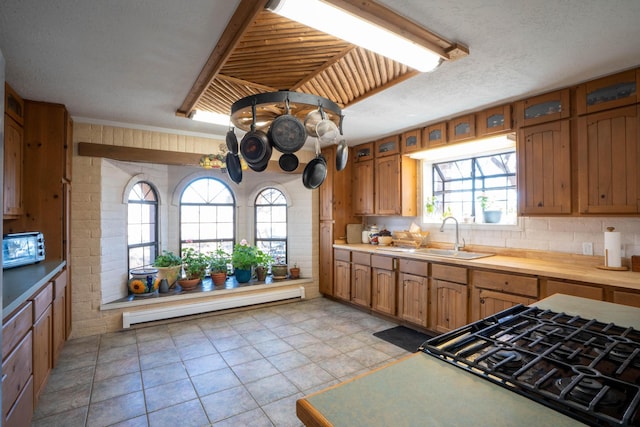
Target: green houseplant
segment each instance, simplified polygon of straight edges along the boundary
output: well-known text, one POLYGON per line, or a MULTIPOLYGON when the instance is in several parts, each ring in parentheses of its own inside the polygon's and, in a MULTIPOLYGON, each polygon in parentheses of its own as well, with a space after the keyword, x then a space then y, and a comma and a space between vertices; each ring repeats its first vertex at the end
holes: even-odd
POLYGON ((182 257, 185 275, 185 278, 178 281, 183 289, 188 290, 195 288, 206 274, 206 270, 210 262, 209 257, 204 254, 199 252, 192 248, 184 248, 182 252, 182 257))
POLYGON ((273 263, 273 257, 268 253, 258 248, 257 249, 257 254, 258 258, 257 263, 255 267, 257 279, 260 281, 264 281, 266 277, 269 265, 273 263))
POLYGON ((237 281, 241 283, 245 283, 249 281, 251 277, 251 269, 258 264, 260 258, 257 247, 249 245, 246 239, 242 239, 240 243, 235 244, 231 259, 237 281))
POLYGON ((230 263, 231 259, 230 255, 220 247, 216 251, 209 254, 209 263, 210 275, 214 284, 217 285, 222 285, 226 281, 227 275, 228 264, 230 263))
POLYGON ((498 209, 492 209, 493 201, 490 197, 483 193, 476 198, 480 203, 483 213, 483 221, 486 223, 499 223, 502 215, 502 211, 498 209))
POLYGON ((158 255, 154 261, 153 265, 158 271, 157 279, 166 279, 169 286, 173 286, 179 277, 182 266, 182 258, 170 251, 164 250, 161 255, 158 255))

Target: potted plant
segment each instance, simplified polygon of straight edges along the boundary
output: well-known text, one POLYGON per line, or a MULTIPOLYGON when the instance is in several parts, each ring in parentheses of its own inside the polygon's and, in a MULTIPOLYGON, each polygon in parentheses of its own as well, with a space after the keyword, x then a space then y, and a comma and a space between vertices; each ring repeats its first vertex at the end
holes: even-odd
POLYGON ((297 265, 297 263, 295 263, 294 262, 293 267, 290 268, 290 279, 298 279, 300 276, 300 269, 297 265))
POLYGON ((169 286, 173 286, 177 280, 182 266, 182 258, 172 252, 164 250, 161 255, 158 255, 154 261, 153 266, 158 270, 157 277, 159 280, 166 279, 169 286))
POLYGON ((258 264, 259 259, 258 248, 247 243, 246 239, 242 239, 240 243, 236 244, 233 251, 231 261, 233 266, 236 279, 239 283, 245 283, 249 281, 251 277, 251 269, 258 264))
POLYGON ((214 252, 209 255, 209 263, 210 275, 214 284, 218 286, 224 284, 227 278, 227 273, 228 265, 230 262, 230 257, 228 253, 221 248, 219 248, 214 252))
POLYGON ((273 279, 282 279, 286 278, 287 274, 288 268, 287 264, 283 262, 281 258, 277 257, 275 264, 271 265, 271 270, 273 279))
POLYGON ((266 277, 269 266, 273 261, 273 257, 269 253, 265 252, 258 248, 257 247, 257 251, 258 259, 255 268, 257 279, 260 281, 264 281, 266 277))
POLYGON ((206 273, 206 270, 209 264, 209 259, 206 255, 196 251, 192 248, 184 248, 182 252, 182 257, 185 275, 185 277, 177 281, 184 290, 190 290, 196 288, 206 273))
POLYGON ((493 205, 493 200, 488 196, 483 193, 476 198, 479 200, 483 213, 483 221, 486 223, 499 223, 501 219, 502 212, 498 209, 491 209, 493 205))

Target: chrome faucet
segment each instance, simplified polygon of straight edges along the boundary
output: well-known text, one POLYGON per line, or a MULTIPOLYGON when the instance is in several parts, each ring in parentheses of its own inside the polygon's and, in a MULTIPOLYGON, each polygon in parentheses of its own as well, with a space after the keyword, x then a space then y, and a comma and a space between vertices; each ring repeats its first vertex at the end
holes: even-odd
POLYGON ((453 251, 457 251, 465 247, 465 242, 463 237, 462 242, 464 243, 460 244, 459 237, 459 224, 456 218, 450 216, 445 218, 444 219, 440 228, 440 232, 444 232, 444 227, 447 220, 452 219, 455 223, 455 241, 453 251))

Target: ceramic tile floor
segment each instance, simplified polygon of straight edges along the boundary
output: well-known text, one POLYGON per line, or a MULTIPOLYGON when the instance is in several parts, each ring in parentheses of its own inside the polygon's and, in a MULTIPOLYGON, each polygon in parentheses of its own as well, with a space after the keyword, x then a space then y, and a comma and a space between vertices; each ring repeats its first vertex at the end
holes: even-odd
POLYGON ((224 314, 84 338, 72 339, 66 343, 57 367, 53 370, 35 411, 32 426, 96 427, 105 426, 301 426, 294 409, 296 400, 304 396, 407 355, 405 350, 374 337, 372 333, 394 326, 394 324, 324 298, 224 314))

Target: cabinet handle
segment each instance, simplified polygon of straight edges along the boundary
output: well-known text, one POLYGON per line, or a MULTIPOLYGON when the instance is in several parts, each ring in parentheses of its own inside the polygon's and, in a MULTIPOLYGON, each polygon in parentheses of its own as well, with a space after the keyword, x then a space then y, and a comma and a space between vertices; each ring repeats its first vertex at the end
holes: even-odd
POLYGON ((484 304, 485 303, 485 299, 484 298, 480 298, 480 304, 484 304))

